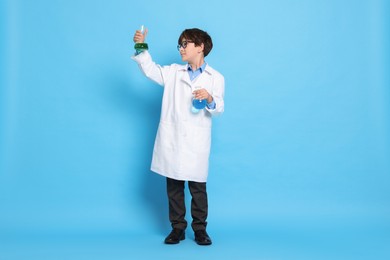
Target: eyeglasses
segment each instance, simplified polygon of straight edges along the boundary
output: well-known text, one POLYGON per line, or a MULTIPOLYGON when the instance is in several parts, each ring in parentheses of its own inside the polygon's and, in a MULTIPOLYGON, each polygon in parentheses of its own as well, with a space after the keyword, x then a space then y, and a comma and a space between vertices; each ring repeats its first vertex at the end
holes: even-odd
POLYGON ((189 43, 193 43, 193 41, 186 40, 181 43, 177 45, 178 52, 179 51, 180 51, 181 46, 183 49, 187 49, 186 48, 188 44, 189 43))

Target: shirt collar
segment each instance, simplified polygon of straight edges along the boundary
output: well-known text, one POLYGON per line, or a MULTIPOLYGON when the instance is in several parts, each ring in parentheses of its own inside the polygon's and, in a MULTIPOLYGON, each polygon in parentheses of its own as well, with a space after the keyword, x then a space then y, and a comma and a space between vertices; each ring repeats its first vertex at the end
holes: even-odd
MULTIPOLYGON (((205 62, 196 70, 200 70, 201 73, 205 70, 207 63, 205 62)), ((188 63, 187 65, 187 69, 188 71, 192 71, 192 69, 190 65, 188 63)))

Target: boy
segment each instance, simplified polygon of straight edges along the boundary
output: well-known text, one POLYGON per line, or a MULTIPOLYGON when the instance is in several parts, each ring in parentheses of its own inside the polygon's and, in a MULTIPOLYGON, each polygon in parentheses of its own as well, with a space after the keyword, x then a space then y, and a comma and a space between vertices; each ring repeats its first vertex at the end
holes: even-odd
MULTIPOLYGON (((206 63, 204 59, 209 53, 213 46, 211 37, 206 32, 199 29, 195 28, 183 30, 179 38, 177 47, 183 60, 187 65, 172 64, 167 66, 160 66, 153 61, 148 51, 138 52, 131 58, 137 62, 142 72, 150 79, 164 87, 160 120, 154 146, 151 170, 167 178, 167 190, 169 205, 169 217, 173 231, 165 239, 165 244, 176 244, 185 239, 185 231, 187 224, 185 217, 186 210, 184 195, 184 185, 187 180, 192 198, 191 202, 192 228, 195 234, 195 241, 200 245, 211 245, 212 241, 206 231, 208 210, 208 204, 206 186, 211 140, 212 115, 221 114, 224 110, 224 77, 206 63), (207 101, 206 107, 198 112, 191 110, 193 98, 207 101)), ((136 30, 133 39, 135 43, 144 43, 148 30, 143 32, 136 30)))

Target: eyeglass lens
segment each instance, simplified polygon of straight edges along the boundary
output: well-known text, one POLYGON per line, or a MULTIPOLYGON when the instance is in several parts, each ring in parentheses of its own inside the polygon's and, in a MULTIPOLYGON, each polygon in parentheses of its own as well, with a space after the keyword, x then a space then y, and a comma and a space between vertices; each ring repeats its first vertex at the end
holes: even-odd
POLYGON ((177 45, 177 49, 180 50, 181 46, 184 50, 186 48, 188 43, 192 41, 183 41, 183 42, 177 45))

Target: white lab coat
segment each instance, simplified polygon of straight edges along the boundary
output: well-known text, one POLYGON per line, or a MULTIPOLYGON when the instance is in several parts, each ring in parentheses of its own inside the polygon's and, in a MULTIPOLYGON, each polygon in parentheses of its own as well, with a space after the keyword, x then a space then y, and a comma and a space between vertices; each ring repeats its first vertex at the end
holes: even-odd
POLYGON ((164 87, 160 120, 154 146, 151 170, 159 174, 173 179, 189 181, 203 182, 207 182, 211 139, 212 115, 216 115, 222 113, 224 109, 224 77, 218 72, 208 65, 202 73, 193 81, 190 80, 186 65, 173 64, 168 66, 160 66, 153 61, 148 51, 145 51, 140 54, 132 57, 138 64, 143 73, 150 79, 164 87), (196 114, 191 112, 193 92, 196 87, 201 87, 206 89, 212 96, 216 104, 215 109, 211 110, 207 108, 196 114))

